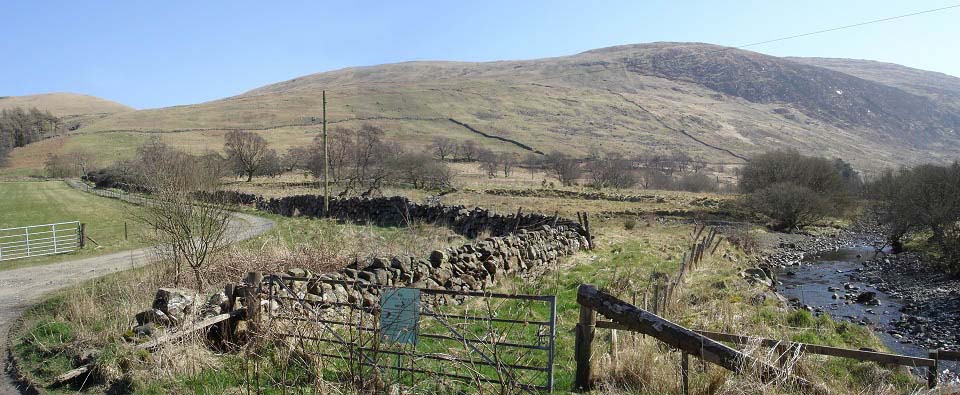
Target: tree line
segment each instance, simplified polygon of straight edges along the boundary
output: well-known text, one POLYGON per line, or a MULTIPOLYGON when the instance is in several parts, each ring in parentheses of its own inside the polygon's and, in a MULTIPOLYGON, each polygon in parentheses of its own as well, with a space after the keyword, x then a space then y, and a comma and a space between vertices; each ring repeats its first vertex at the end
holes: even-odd
POLYGON ((64 130, 62 120, 47 111, 42 111, 36 108, 27 109, 18 107, 0 110, 0 166, 4 163, 10 151, 14 148, 21 147, 61 133, 64 130))

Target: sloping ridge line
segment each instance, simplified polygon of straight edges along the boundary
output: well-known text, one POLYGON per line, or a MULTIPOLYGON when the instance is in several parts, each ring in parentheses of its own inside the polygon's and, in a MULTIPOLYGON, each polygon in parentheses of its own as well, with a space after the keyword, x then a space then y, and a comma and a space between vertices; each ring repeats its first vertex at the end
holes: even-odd
POLYGON ((612 91, 608 89, 608 92, 617 96, 629 103, 637 107, 650 115, 659 123, 664 127, 672 131, 677 132, 702 145, 710 148, 724 152, 739 159, 749 162, 749 159, 730 150, 705 142, 683 130, 672 127, 667 124, 659 117, 638 103, 630 99, 621 93, 612 91))
POLYGON ((465 123, 452 118, 448 118, 449 121, 453 123, 463 127, 476 134, 478 134, 484 137, 494 139, 512 144, 516 146, 525 150, 530 151, 544 156, 544 153, 518 141, 499 136, 491 135, 483 132, 465 123))

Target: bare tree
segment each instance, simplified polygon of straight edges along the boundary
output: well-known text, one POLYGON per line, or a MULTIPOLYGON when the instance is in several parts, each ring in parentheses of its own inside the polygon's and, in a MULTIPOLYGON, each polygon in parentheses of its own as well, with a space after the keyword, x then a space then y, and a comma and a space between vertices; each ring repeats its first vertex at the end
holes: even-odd
POLYGON ((480 167, 488 177, 493 178, 495 177, 500 167, 500 164, 498 155, 487 149, 480 149, 477 154, 477 158, 480 164, 480 167))
POLYGON ((690 167, 693 172, 698 173, 702 170, 706 168, 707 166, 706 160, 702 156, 698 156, 690 161, 690 167))
POLYGON ((546 161, 551 170, 563 185, 573 185, 576 180, 581 176, 582 170, 578 161, 564 153, 555 151, 547 155, 546 161))
POLYGON ((74 151, 64 154, 56 154, 48 153, 47 158, 44 164, 45 172, 48 177, 59 178, 74 177, 85 174, 91 170, 94 155, 85 151, 74 151))
MULTIPOLYGON (((243 131, 232 131, 226 134, 224 149, 235 170, 238 175, 246 175, 248 183, 252 178, 262 168, 265 158, 270 158, 270 150, 265 139, 255 133, 243 131)), ((273 151, 273 158, 277 154, 273 151)))
POLYGON ((606 153, 588 161, 587 168, 590 173, 593 185, 598 188, 610 187, 619 188, 626 188, 631 187, 637 184, 638 180, 637 176, 633 168, 633 161, 629 160, 618 153, 606 153))
POLYGON ((500 156, 500 163, 501 167, 504 177, 509 177, 513 174, 513 169, 518 165, 519 159, 516 154, 505 153, 500 156))
POLYGON ((209 161, 203 160, 164 146, 163 150, 152 155, 152 159, 160 161, 140 168, 147 172, 141 177, 148 182, 148 188, 153 192, 151 201, 135 214, 139 220, 153 230, 152 236, 160 243, 158 249, 172 265, 175 285, 180 286, 185 266, 192 270, 198 292, 203 292, 205 284, 204 269, 209 262, 211 256, 226 246, 230 216, 226 203, 220 202, 197 203, 192 197, 194 191, 215 189, 219 179, 219 169, 209 161))
POLYGON ((471 140, 466 140, 459 145, 458 150, 460 157, 463 161, 470 162, 476 160, 478 156, 480 150, 475 141, 471 140))
POLYGON ((444 137, 436 137, 432 142, 430 146, 435 156, 442 161, 444 161, 449 157, 453 157, 457 149, 457 144, 454 140, 444 137))
POLYGON ((399 155, 393 159, 389 167, 395 172, 398 179, 412 184, 414 188, 431 189, 443 189, 452 186, 453 173, 446 163, 432 157, 428 154, 416 153, 408 153, 399 155))

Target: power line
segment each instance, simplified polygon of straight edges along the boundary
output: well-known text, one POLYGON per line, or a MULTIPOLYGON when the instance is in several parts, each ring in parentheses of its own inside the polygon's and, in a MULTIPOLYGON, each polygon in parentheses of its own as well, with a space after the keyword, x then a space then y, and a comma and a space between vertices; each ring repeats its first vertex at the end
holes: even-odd
POLYGON ((872 20, 849 25, 832 28, 811 32, 762 41, 735 47, 733 48, 744 48, 797 38, 824 33, 862 26, 877 23, 899 19, 951 9, 960 7, 960 3, 954 5, 921 11, 890 17, 872 20))
MULTIPOLYGON (((920 11, 895 16, 882 18, 853 24, 787 36, 736 46, 731 46, 699 54, 694 53, 678 56, 668 61, 678 62, 688 57, 707 56, 728 51, 756 46, 819 34, 852 28, 878 23, 947 10, 956 8, 960 8, 960 3, 948 6, 920 11)), ((585 74, 611 71, 610 67, 597 70, 577 70, 568 74, 585 74)), ((559 78, 565 75, 555 75, 535 80, 528 80, 528 82, 536 82, 559 78)), ((623 64, 621 65, 616 65, 616 69, 626 69, 629 65, 623 64)))
MULTIPOLYGON (((848 29, 873 24, 895 20, 953 9, 960 8, 960 3, 947 6, 919 11, 888 17, 882 18, 846 25, 809 32, 760 41, 737 46, 729 46, 699 54, 690 53, 668 60, 676 62, 685 59, 686 57, 707 56, 737 49, 741 49, 825 33, 848 29)), ((621 64, 606 68, 594 70, 572 70, 568 72, 557 72, 550 76, 534 79, 528 79, 524 82, 538 82, 561 78, 567 75, 598 73, 621 69, 626 70, 629 65, 621 64)), ((360 82, 334 86, 330 88, 341 88, 355 86, 373 86, 387 84, 405 84, 411 81, 375 81, 371 82, 360 82)), ((434 81, 443 81, 449 78, 439 78, 434 81)), ((477 77, 484 78, 481 74, 477 77)))

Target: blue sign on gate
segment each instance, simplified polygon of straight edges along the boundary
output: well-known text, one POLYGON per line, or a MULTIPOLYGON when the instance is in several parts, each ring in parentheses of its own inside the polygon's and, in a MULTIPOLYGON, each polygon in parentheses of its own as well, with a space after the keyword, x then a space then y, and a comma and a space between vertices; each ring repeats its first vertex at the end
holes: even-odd
POLYGON ((418 329, 420 310, 420 289, 412 288, 384 288, 381 297, 380 328, 384 341, 405 344, 416 344, 418 335, 418 329))

